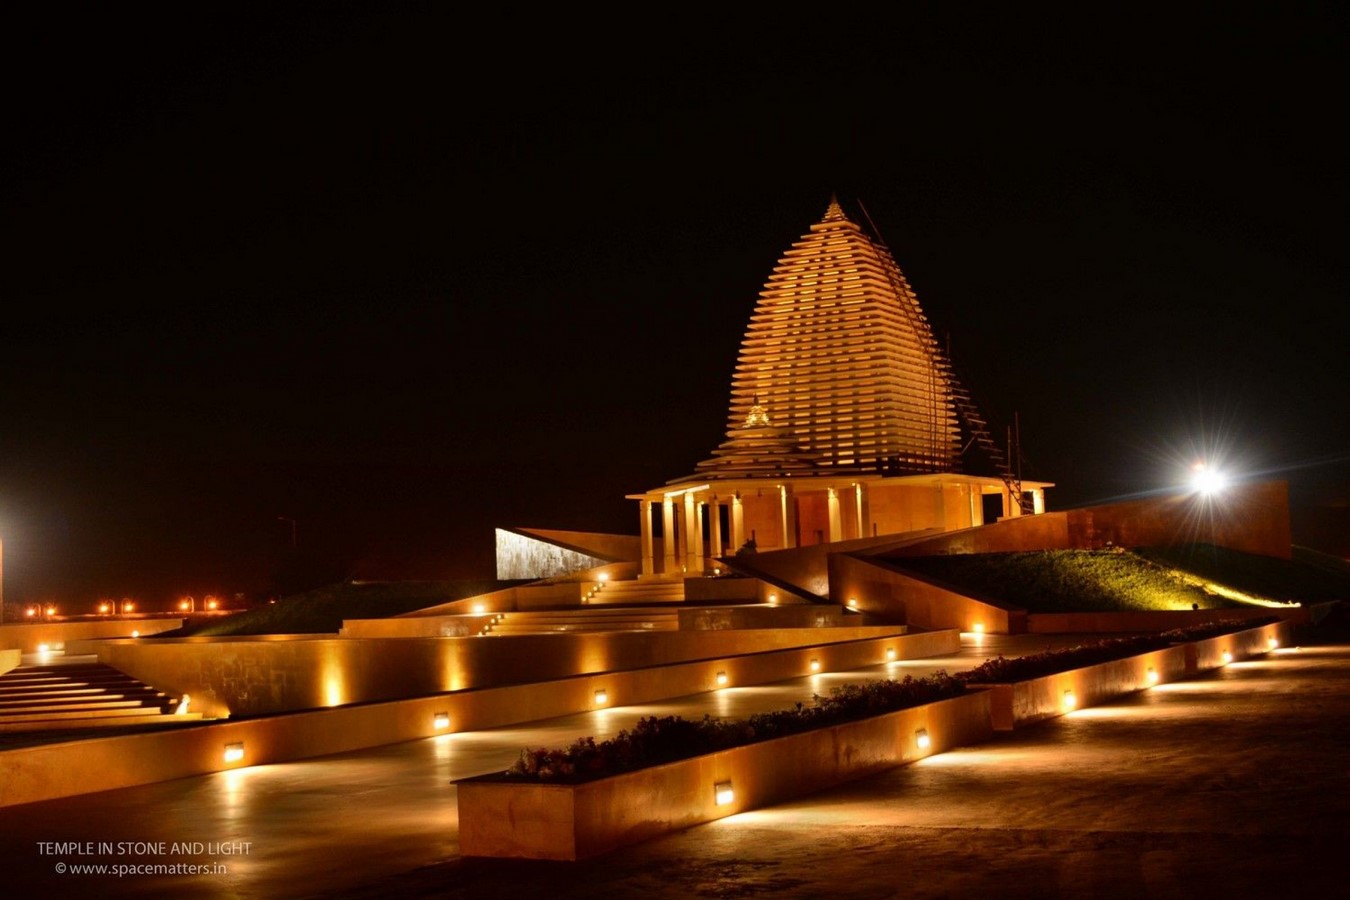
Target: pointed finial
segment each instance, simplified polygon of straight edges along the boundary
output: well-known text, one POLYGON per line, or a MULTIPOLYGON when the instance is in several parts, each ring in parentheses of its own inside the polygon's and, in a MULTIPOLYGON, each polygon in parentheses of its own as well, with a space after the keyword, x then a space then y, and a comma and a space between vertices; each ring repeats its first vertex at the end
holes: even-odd
POLYGON ((832 192, 826 212, 822 221, 829 221, 846 220, 847 218, 838 202, 836 195, 832 192))

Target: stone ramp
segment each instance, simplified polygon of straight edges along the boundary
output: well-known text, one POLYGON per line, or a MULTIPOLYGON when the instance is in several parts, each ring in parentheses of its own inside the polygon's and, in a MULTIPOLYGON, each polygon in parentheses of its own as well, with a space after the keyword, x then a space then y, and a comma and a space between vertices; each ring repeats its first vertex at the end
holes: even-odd
POLYGON ((175 713, 179 701, 110 666, 96 662, 64 662, 48 664, 22 665, 0 676, 0 732, 35 731, 58 729, 78 729, 137 724, 177 724, 202 718, 199 713, 175 713))

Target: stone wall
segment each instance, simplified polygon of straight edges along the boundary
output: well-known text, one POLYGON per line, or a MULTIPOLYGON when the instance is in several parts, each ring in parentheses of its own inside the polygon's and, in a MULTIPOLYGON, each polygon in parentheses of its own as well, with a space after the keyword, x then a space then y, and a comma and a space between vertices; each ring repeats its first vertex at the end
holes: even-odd
POLYGON ((821 629, 799 628, 524 635, 505 637, 413 637, 352 639, 329 637, 127 640, 97 644, 98 659, 169 694, 191 696, 191 708, 209 716, 251 716, 564 678, 576 675, 639 669, 697 660, 903 635, 904 626, 859 626, 821 629))

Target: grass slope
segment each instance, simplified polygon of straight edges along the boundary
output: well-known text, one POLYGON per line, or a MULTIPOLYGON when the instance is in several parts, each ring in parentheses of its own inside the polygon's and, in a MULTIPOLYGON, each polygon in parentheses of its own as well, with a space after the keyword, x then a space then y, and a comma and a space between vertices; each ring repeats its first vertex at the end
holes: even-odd
POLYGON ((1350 563, 1306 548, 1294 547, 1292 560, 1281 560, 1208 545, 1188 545, 1178 547, 1142 549, 1138 551, 1141 556, 1160 565, 1182 569, 1204 580, 1252 595, 1285 602, 1318 603, 1350 599, 1350 563))
POLYGON ((1073 550, 940 556, 891 560, 895 565, 971 593, 1035 612, 1065 612, 1188 609, 1194 604, 1205 610, 1246 606, 1206 588, 1208 582, 1264 599, 1311 603, 1350 597, 1350 566, 1336 567, 1328 556, 1318 559, 1300 552, 1292 562, 1205 545, 1183 547, 1093 551, 1073 550))

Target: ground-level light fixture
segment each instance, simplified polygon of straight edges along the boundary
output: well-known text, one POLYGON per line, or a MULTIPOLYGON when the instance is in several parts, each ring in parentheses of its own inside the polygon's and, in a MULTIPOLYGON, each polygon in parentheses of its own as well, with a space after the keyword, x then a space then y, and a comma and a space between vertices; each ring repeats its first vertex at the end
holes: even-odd
POLYGON ((47 654, 50 650, 50 646, 46 643, 40 643, 37 648, 37 652, 40 654, 47 654))
POLYGON ((985 631, 985 627, 983 623, 978 622, 974 624, 972 629, 975 634, 979 635, 983 635, 985 631))
POLYGON ((1070 711, 1076 708, 1077 704, 1076 695, 1073 689, 1066 689, 1063 694, 1063 710, 1070 711))
POLYGON ((1273 636, 1267 638, 1267 646, 1269 650, 1273 650, 1279 648, 1279 642, 1277 638, 1273 636))
POLYGON ((1157 671, 1154 667, 1149 667, 1146 674, 1146 680, 1151 685, 1159 684, 1160 677, 1157 671))
POLYGON ((888 661, 894 661, 896 658, 896 650, 892 647, 888 647, 886 650, 886 657, 888 661))
POLYGON ((716 683, 719 687, 727 685, 729 679, 725 671, 719 671, 716 675, 716 683))
POLYGON ((238 762, 244 758, 244 742, 232 742, 224 745, 223 759, 227 763, 238 762))
POLYGON ((605 705, 608 701, 607 690, 602 689, 594 691, 594 701, 596 705, 605 705))
POLYGON ((819 660, 814 658, 810 660, 809 667, 812 672, 819 672, 821 667, 819 660))
POLYGON ((915 738, 916 746, 921 750, 928 750, 931 746, 931 737, 926 729, 918 729, 915 733, 915 738))
POLYGON ((1227 665, 1233 661, 1233 653, 1229 650, 1225 649, 1221 654, 1222 660, 1223 665, 1227 665))
POLYGON ((448 712, 435 712, 433 722, 435 730, 444 730, 449 728, 450 724, 450 717, 448 712))
POLYGON ((715 805, 720 806, 731 804, 734 800, 734 793, 731 780, 714 783, 714 795, 715 805))

